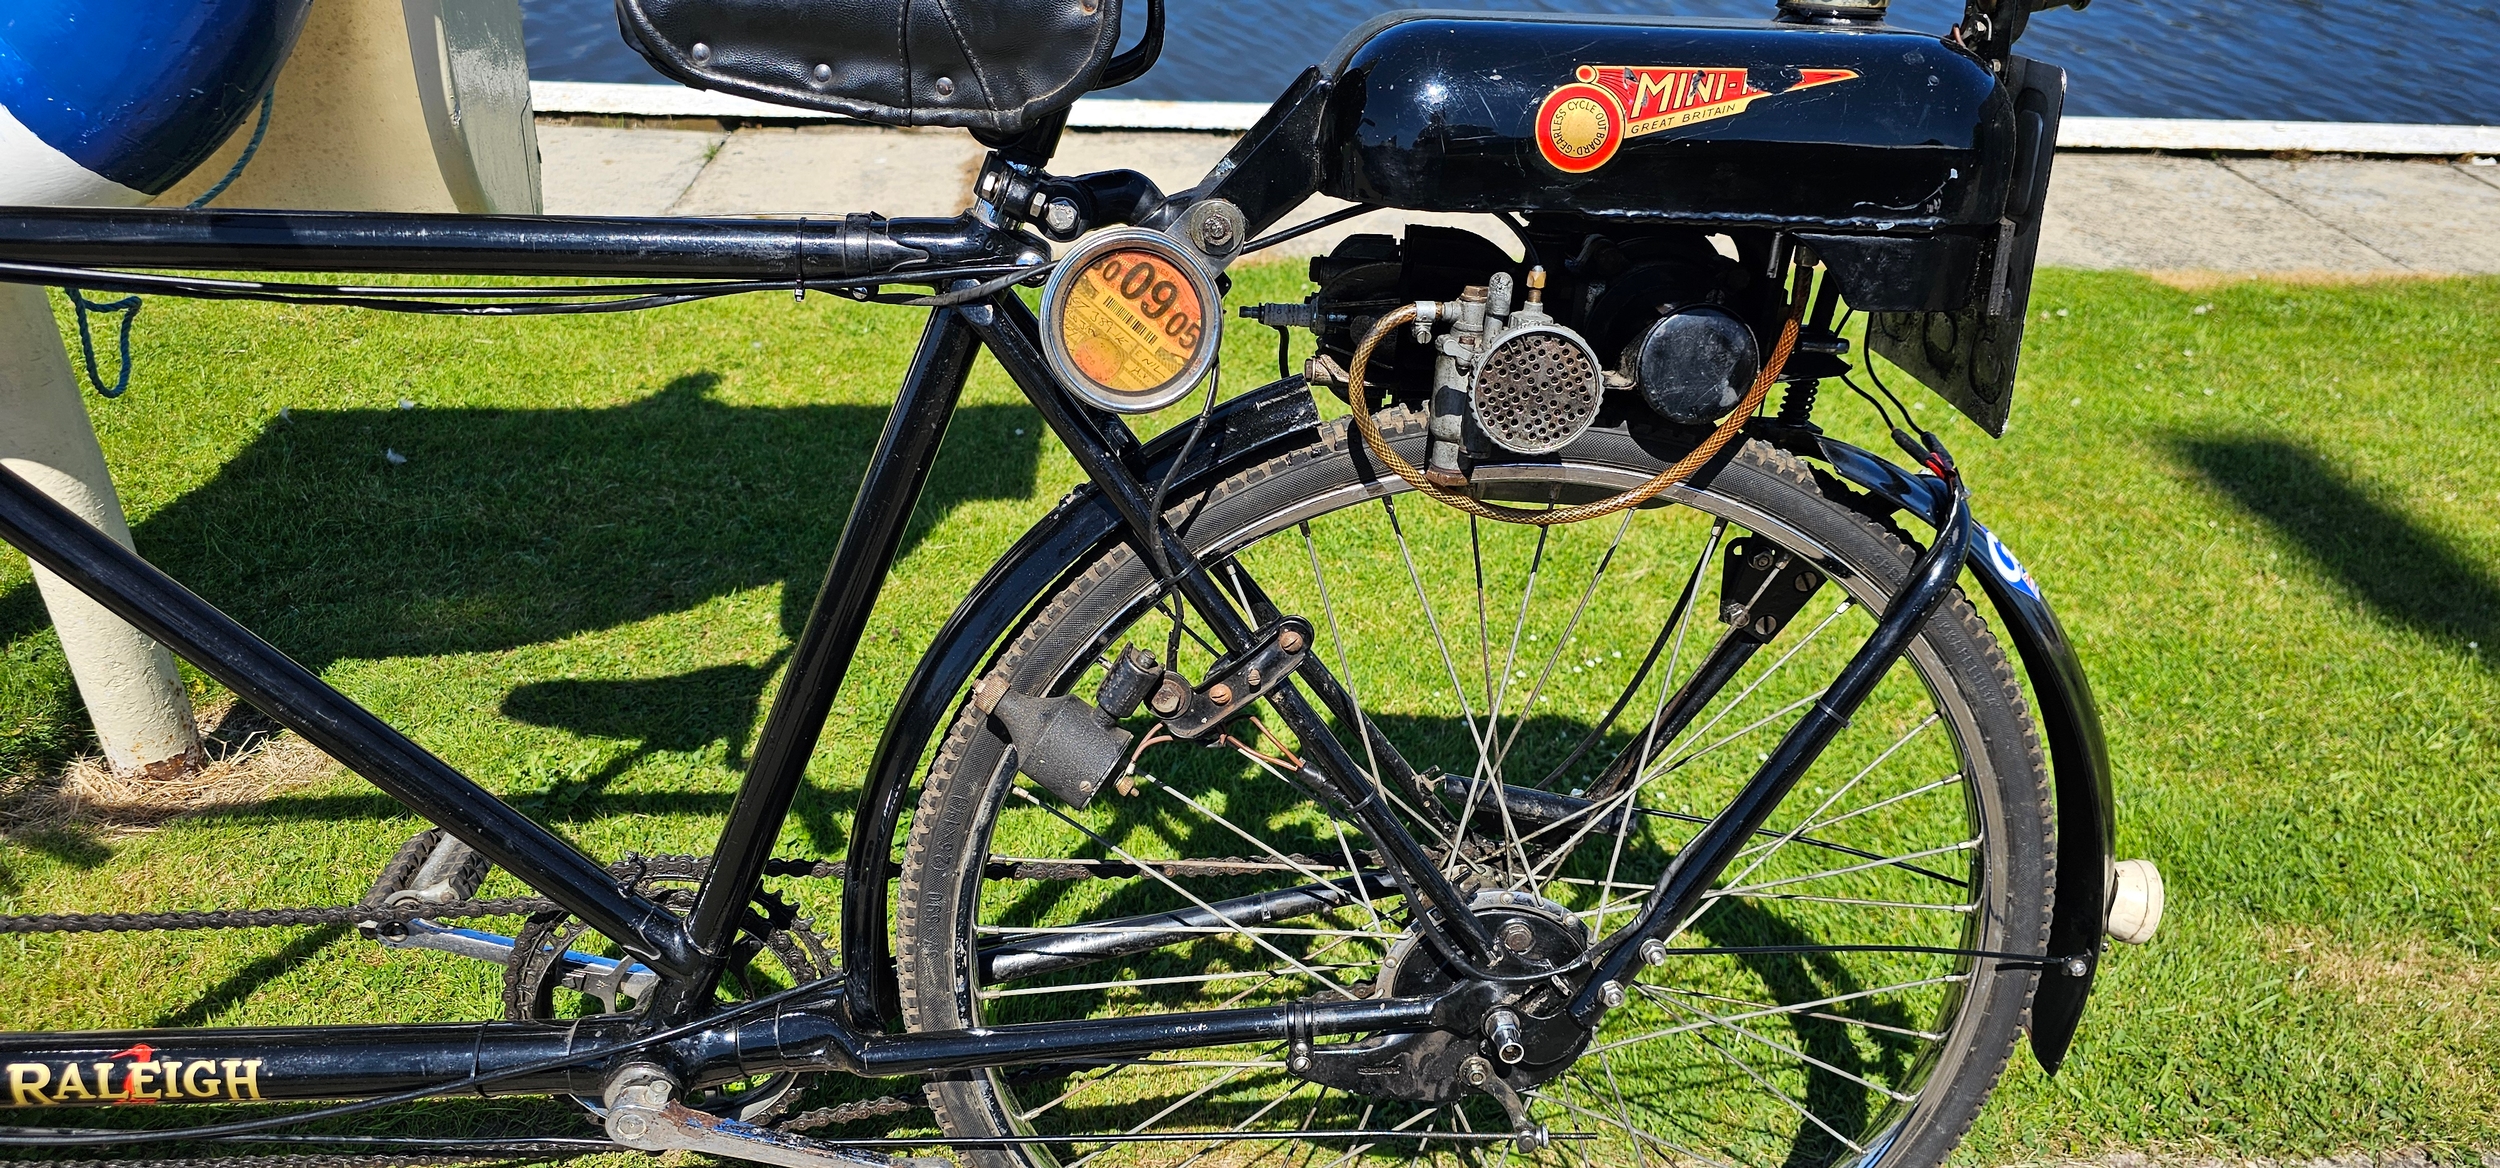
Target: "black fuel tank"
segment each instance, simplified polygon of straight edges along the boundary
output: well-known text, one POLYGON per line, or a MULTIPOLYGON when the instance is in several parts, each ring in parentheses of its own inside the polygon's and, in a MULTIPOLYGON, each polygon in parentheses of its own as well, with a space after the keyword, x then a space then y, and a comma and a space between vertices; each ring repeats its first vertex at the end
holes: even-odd
POLYGON ((1564 211, 1735 227, 1818 227, 1851 231, 1992 226, 2003 213, 2015 133, 2012 100, 1983 63, 1932 36, 1888 27, 1440 12, 1384 17, 1347 38, 1323 69, 1335 82, 1326 133, 1326 193, 1344 199, 1428 211, 1564 211))

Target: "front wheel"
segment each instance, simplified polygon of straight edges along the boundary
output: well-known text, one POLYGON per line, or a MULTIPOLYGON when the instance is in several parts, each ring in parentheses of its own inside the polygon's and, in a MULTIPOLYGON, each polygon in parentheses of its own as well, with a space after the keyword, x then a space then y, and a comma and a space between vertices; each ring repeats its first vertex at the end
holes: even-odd
MULTIPOLYGON (((1509 1069, 1525 1109, 1556 1141, 1534 1154, 1490 1142, 1513 1128, 1497 1098, 1442 1082, 1317 1083, 1294 1072, 1281 1046, 1245 1046, 970 1072, 930 1084, 937 1116, 956 1138, 1032 1136, 1034 1143, 971 1153, 985 1165, 1281 1160, 1314 1165, 1496 1154, 1567 1163, 1932 1166, 1956 1144, 1997 1079, 2023 1024, 2037 973, 1931 949, 2036 952, 2045 943, 2055 853, 2038 741, 2003 654, 1959 591, 1947 596, 1910 650, 1594 1034, 1528 1017, 1536 1057, 1509 1069)), ((1634 918, 1658 876, 1846 661, 1905 578, 1914 549, 1834 496, 1801 463, 1760 443, 1745 444, 1702 489, 1678 488, 1651 506, 1557 530, 1487 525, 1409 494, 1332 426, 1314 444, 1230 478, 1170 512, 1229 593, 1309 620, 1319 654, 1381 736, 1422 778, 1383 785, 1415 833, 1480 910, 1558 963, 1634 918), (1744 556, 1789 555, 1829 576, 1803 609, 1750 654, 1723 652, 1721 579, 1738 540, 1744 556), (1558 822, 1530 814, 1535 790, 1599 801, 1606 812, 1558 822)), ((1440 977, 1364 835, 1286 774, 1300 747, 1271 714, 1237 723, 1221 742, 1151 746, 1129 781, 1075 810, 1014 773, 1005 740, 968 705, 936 753, 910 833, 900 892, 899 960, 907 1025, 920 1030, 1405 994, 1440 977)), ((1198 678, 1215 655, 1211 636, 1117 547, 1047 596, 989 674, 1026 693, 1091 693, 1110 654, 1132 642, 1198 678)), ((1675 441, 1601 428, 1547 462, 1478 468, 1479 487, 1512 501, 1576 503, 1639 483, 1682 452, 1675 441)), ((1421 459, 1422 420, 1390 412, 1383 431, 1411 459, 1421 459)), ((1379 783, 1380 750, 1341 724, 1337 732, 1379 783)))

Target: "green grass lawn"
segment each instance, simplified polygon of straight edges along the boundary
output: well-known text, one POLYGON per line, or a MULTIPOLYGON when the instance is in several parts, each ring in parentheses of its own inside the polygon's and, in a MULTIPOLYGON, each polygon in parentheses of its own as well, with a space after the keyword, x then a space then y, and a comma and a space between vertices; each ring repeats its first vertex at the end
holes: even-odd
MULTIPOLYGON (((1977 487, 1979 513, 2022 554, 2082 646, 2118 767, 2122 852, 2161 862, 2172 905, 2161 939, 2111 960, 2067 1070, 2052 1081, 2021 1055, 1962 1154, 1983 1163, 2122 1149, 2270 1156, 2423 1146, 2456 1155, 2500 1144, 2500 581, 2500 280, 2178 291, 2130 275, 2043 273, 2013 431, 1992 443, 1923 392, 1919 416, 1951 441, 1977 487)), ((812 595, 921 318, 915 311, 760 296, 623 317, 454 323, 315 309, 148 302, 131 394, 92 406, 142 552, 414 737, 598 855, 707 851, 775 675, 812 595)), ((492 972, 441 954, 392 954, 329 930, 0 940, 0 1026, 14 1028, 482 1017, 494 1009, 492 972)), ((325 904, 355 899, 417 822, 346 776, 144 833, 42 832, 0 841, 0 912, 325 904)), ((973 577, 1080 476, 997 369, 981 364, 784 839, 783 855, 841 853, 852 783, 918 650, 973 577)), ((0 774, 46 775, 86 747, 75 695, 22 560, 0 562, 0 774)), ((1273 367, 1273 334, 1239 326, 1227 350, 1227 387, 1255 385, 1273 367)), ((1298 271, 1283 265, 1244 270, 1234 299, 1298 299, 1298 271)), ((1854 398, 1826 393, 1826 425, 1862 439, 1876 433, 1854 398)), ((830 921, 831 886, 807 894, 830 921)))

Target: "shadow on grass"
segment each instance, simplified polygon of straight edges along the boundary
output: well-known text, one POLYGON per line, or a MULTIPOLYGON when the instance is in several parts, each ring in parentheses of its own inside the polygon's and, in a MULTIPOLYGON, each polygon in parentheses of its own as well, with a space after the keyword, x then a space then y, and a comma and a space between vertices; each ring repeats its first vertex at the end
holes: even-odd
POLYGON ((2500 645, 2500 588, 2487 567, 2320 458, 2313 450, 2281 438, 2264 436, 2172 437, 2167 444, 2176 456, 2247 511, 2273 527, 2384 619, 2414 630, 2461 652, 2471 644, 2500 645))
MULTIPOLYGON (((317 673, 340 661, 496 652, 639 622, 761 587, 780 587, 782 631, 793 638, 802 625, 887 414, 884 405, 731 406, 714 397, 718 375, 694 371, 631 403, 605 408, 299 409, 272 423, 206 481, 148 517, 134 534, 142 555, 317 673)), ((738 760, 779 659, 761 664, 712 665, 670 678, 536 681, 511 692, 502 712, 518 720, 640 745, 593 782, 587 796, 643 754, 721 744, 738 760)), ((1042 431, 1029 408, 999 405, 963 408, 951 421, 945 452, 905 533, 904 554, 964 502, 1031 496, 1042 431)), ((0 594, 0 646, 18 645, 49 623, 31 583, 0 594)), ((255 813, 283 816, 367 800, 280 799, 255 813)), ((684 811, 709 811, 726 796, 686 795, 684 811)), ((614 810, 670 811, 636 795, 614 810)), ((662 630, 653 636, 683 636, 699 652, 705 633, 662 630)), ((601 799, 566 800, 577 815, 601 799)))
MULTIPOLYGON (((717 375, 698 371, 624 406, 595 409, 304 410, 271 424, 212 478, 146 519, 134 538, 155 563, 317 672, 338 660, 492 652, 630 623, 759 586, 783 585, 782 627, 792 634, 801 626, 886 414, 882 406, 736 407, 713 399, 717 375)), ((1032 493, 1039 437, 1008 437, 1016 425, 1038 434, 1029 409, 989 406, 961 410, 951 427, 955 458, 933 478, 906 537, 905 554, 958 504, 1032 493)), ((0 641, 17 641, 43 610, 13 595, 0 604, 0 641)))
POLYGON ((201 1026, 220 1012, 242 1001, 264 984, 300 966, 349 932, 345 926, 322 926, 295 938, 277 951, 254 960, 183 1007, 163 1014, 148 1025, 159 1028, 201 1026))

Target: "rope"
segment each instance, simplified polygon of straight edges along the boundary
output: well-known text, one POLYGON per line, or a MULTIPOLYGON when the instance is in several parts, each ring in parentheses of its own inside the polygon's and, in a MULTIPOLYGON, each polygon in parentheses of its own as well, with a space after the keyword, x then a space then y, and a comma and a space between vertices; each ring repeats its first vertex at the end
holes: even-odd
POLYGON ((1744 398, 1701 445, 1643 484, 1603 500, 1541 511, 1501 506, 1429 482, 1422 472, 1395 452, 1381 434, 1370 410, 1363 374, 1374 351, 1395 329, 1415 322, 1416 308, 1407 304, 1382 317, 1353 351, 1347 394, 1355 426, 1369 451, 1420 494, 1469 514, 1503 522, 1536 526, 1554 526, 1603 517, 1644 503, 1689 478, 1714 459, 1737 435, 1765 400, 1795 348, 1810 289, 1809 281, 1797 280, 1779 338, 1771 357, 1744 398))
MULTIPOLYGON (((81 287, 64 285, 62 289, 72 302, 76 317, 84 366, 91 385, 102 396, 108 399, 120 397, 129 387, 133 369, 132 331, 143 300, 135 294, 108 301, 90 301, 81 287), (96 313, 119 315, 118 338, 118 376, 108 389, 101 375, 89 318, 96 313)), ((239 156, 226 173, 206 191, 186 205, 186 209, 202 209, 221 195, 239 178, 260 147, 270 126, 274 102, 274 88, 262 98, 256 128, 239 156)))
POLYGON ((187 204, 187 209, 202 209, 225 192, 241 175, 260 147, 270 124, 274 103, 274 86, 263 98, 256 127, 245 148, 225 175, 205 192, 187 204))
POLYGON ((142 305, 141 298, 135 294, 108 301, 89 301, 80 287, 64 286, 62 290, 70 299, 75 310, 84 367, 91 384, 100 395, 108 399, 118 397, 127 390, 132 376, 133 360, 131 345, 132 328, 142 305), (100 373, 90 321, 91 313, 119 314, 118 344, 119 366, 118 376, 110 388, 106 387, 100 373))

